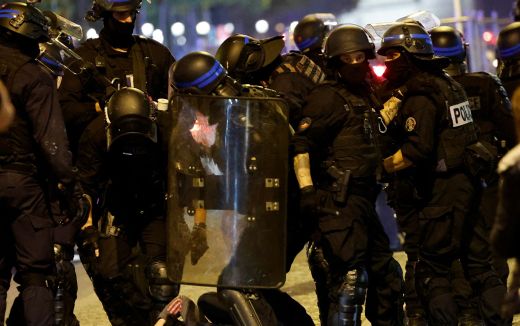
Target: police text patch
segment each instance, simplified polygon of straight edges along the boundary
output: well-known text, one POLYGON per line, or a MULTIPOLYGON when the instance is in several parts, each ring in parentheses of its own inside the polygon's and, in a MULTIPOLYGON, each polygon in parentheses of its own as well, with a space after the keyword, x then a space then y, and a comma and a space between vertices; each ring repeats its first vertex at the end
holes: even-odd
POLYGON ((470 105, 468 101, 467 101, 451 106, 450 105, 449 110, 453 127, 456 127, 464 125, 473 121, 471 113, 470 105))

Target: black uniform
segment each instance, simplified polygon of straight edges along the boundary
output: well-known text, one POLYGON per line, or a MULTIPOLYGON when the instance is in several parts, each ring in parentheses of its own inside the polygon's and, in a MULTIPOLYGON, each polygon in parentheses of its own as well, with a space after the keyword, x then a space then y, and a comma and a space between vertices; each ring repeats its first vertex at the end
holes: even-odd
MULTIPOLYGON (((15 279, 21 286, 21 297, 24 303, 24 314, 27 323, 33 325, 53 325, 53 297, 49 285, 50 278, 54 270, 53 243, 53 228, 55 224, 50 214, 46 191, 42 186, 44 180, 51 176, 67 186, 73 183, 72 160, 64 127, 63 117, 59 106, 55 83, 51 76, 28 55, 17 48, 0 45, 2 71, 8 74, 2 76, 9 90, 12 101, 16 108, 15 120, 7 133, 0 136, 0 209, 3 213, 1 232, 0 274, 2 278, 0 288, 1 296, 4 296, 9 286, 12 266, 16 266, 17 272, 15 279)), ((0 304, 0 317, 3 321, 5 309, 5 299, 0 304)))
POLYGON ((90 266, 89 274, 93 279, 95 291, 100 298, 112 324, 117 325, 145 325, 149 323, 147 313, 150 312, 150 321, 154 319, 153 313, 162 309, 162 305, 175 296, 178 289, 160 273, 165 273, 166 247, 165 204, 166 155, 158 143, 156 147, 128 156, 124 153, 112 154, 107 151, 107 140, 105 130, 105 118, 99 115, 87 128, 80 139, 77 163, 80 178, 85 189, 92 197, 96 203, 96 223, 100 224, 99 255, 96 266, 90 266), (139 262, 145 267, 146 284, 135 284, 133 273, 143 273, 142 266, 140 271, 128 271, 127 265, 136 264, 137 255, 136 248, 137 244, 144 256, 144 260, 139 262), (159 288, 165 292, 159 293, 153 291, 159 288))
POLYGON ((417 72, 405 84, 408 90, 395 123, 400 131, 400 148, 404 157, 412 162, 414 166, 396 173, 396 179, 394 185, 396 191, 395 208, 401 226, 410 227, 410 231, 418 237, 418 261, 415 267, 417 291, 432 323, 452 323, 457 321, 457 306, 453 301, 448 275, 451 264, 454 260, 460 258, 469 281, 480 297, 483 318, 488 322, 495 322, 499 321, 497 297, 504 292, 505 288, 490 265, 487 247, 476 247, 475 242, 483 240, 473 232, 474 218, 469 218, 476 196, 475 179, 470 172, 471 166, 465 164, 466 147, 475 142, 477 138, 466 98, 461 86, 445 75, 417 72), (420 233, 413 232, 418 224, 420 228, 420 233))
MULTIPOLYGON (((167 98, 168 76, 168 71, 174 60, 168 49, 154 40, 134 36, 135 43, 131 47, 128 52, 121 52, 114 50, 106 40, 102 31, 99 39, 88 40, 75 50, 87 62, 94 65, 99 73, 110 81, 118 79, 122 87, 131 86, 144 90, 155 100, 159 98, 167 98)), ((61 104, 72 149, 75 154, 81 134, 88 124, 100 113, 96 111, 95 105, 97 100, 102 110, 104 106, 103 102, 106 94, 106 88, 95 81, 91 74, 88 70, 78 76, 66 71, 59 91, 61 104)), ((81 62, 76 62, 71 67, 73 71, 77 72, 81 66, 81 62)))
MULTIPOLYGON (((371 285, 367 297, 367 318, 373 323, 380 325, 397 325, 402 317, 402 300, 401 295, 402 273, 389 248, 389 241, 375 211, 375 200, 380 189, 376 181, 376 172, 380 157, 377 150, 378 133, 377 118, 371 108, 374 104, 367 100, 371 90, 360 86, 356 87, 335 82, 321 84, 311 92, 303 109, 304 120, 294 139, 295 154, 310 152, 312 176, 318 192, 320 205, 329 211, 338 211, 339 215, 324 214, 318 217, 319 245, 322 249, 324 261, 328 264, 328 271, 316 270, 316 266, 311 266, 318 290, 318 298, 322 323, 331 323, 341 315, 341 311, 348 308, 340 306, 341 299, 348 296, 342 286, 348 282, 351 274, 356 273, 355 291, 366 291, 368 285, 366 275, 368 271, 368 281, 371 285), (350 176, 347 183, 334 174, 334 169, 350 176), (325 292, 320 294, 320 288, 326 287, 325 292)), ((353 305, 360 308, 364 301, 364 293, 360 293, 355 296, 357 301, 341 303, 341 305, 353 305)))
MULTIPOLYGON (((485 142, 498 150, 498 157, 502 156, 506 151, 513 147, 516 141, 511 105, 506 92, 500 81, 496 76, 483 72, 464 73, 451 76, 463 86, 468 98, 471 108, 472 116, 478 128, 479 134, 479 140, 485 142)), ((483 179, 483 187, 479 188, 479 193, 481 197, 479 201, 479 209, 475 213, 484 217, 473 219, 479 223, 474 225, 475 234, 473 243, 476 247, 475 252, 489 252, 489 236, 495 217, 498 198, 498 176, 494 171, 483 179)), ((472 293, 471 288, 465 280, 460 264, 456 264, 452 273, 452 283, 459 307, 467 306, 472 293)), ((493 265, 503 283, 507 284, 509 269, 506 259, 493 256, 493 265)))

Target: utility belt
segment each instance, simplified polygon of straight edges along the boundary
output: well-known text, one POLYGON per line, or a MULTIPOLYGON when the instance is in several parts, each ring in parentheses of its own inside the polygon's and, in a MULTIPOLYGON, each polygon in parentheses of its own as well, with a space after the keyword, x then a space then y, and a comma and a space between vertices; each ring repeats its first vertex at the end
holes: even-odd
POLYGON ((349 194, 361 196, 371 200, 376 198, 379 189, 376 182, 375 176, 371 177, 358 177, 352 176, 351 170, 338 168, 334 162, 330 161, 325 161, 322 165, 322 170, 323 172, 322 177, 317 183, 317 187, 321 189, 332 193, 334 201, 340 204, 345 204, 349 194))

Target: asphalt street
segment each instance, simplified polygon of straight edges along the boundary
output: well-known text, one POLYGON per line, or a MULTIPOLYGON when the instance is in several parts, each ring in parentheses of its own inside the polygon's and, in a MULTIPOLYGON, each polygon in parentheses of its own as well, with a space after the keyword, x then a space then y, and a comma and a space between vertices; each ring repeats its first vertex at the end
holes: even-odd
MULTIPOLYGON (((302 304, 313 318, 318 326, 318 312, 314 290, 314 286, 306 261, 305 253, 302 251, 298 256, 289 273, 285 285, 281 288, 302 304)), ((79 285, 78 299, 76 303, 75 313, 80 321, 82 326, 111 326, 98 299, 93 290, 90 282, 81 264, 82 263, 75 262, 79 285)), ((192 298, 195 302, 202 293, 215 290, 212 288, 182 285, 180 293, 192 298)), ((13 282, 8 295, 8 310, 13 299, 16 294, 16 284, 13 282)), ((405 255, 401 252, 396 252, 395 256, 403 268, 405 261, 405 255)), ((515 319, 514 325, 520 325, 520 314, 515 319)), ((370 323, 365 320, 363 324, 369 325, 370 323)))

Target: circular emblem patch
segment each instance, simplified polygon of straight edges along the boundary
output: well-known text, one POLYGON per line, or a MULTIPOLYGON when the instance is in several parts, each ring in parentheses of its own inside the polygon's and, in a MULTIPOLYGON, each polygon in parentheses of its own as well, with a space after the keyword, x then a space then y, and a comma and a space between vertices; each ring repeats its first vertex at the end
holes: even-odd
POLYGON ((408 117, 405 123, 405 125, 406 131, 410 132, 414 130, 416 125, 416 120, 412 117, 408 117))

